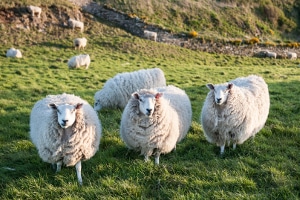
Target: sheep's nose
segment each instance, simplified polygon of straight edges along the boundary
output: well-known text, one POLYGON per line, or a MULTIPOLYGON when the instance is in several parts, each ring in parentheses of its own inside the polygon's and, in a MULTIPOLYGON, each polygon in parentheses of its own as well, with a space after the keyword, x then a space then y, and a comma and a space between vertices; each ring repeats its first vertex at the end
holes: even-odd
POLYGON ((223 98, 218 98, 216 99, 218 104, 219 103, 220 103, 222 99, 223 98))
POLYGON ((68 121, 69 120, 62 120, 62 121, 65 125, 68 121))
POLYGON ((153 109, 146 109, 147 113, 150 114, 152 110, 153 109))

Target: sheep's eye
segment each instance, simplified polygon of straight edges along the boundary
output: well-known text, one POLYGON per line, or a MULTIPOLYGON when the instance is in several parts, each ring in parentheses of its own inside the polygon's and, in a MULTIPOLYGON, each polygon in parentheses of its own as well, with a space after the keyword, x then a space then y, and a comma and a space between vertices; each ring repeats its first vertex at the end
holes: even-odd
POLYGON ((143 102, 143 100, 141 99, 138 100, 141 102, 143 102))

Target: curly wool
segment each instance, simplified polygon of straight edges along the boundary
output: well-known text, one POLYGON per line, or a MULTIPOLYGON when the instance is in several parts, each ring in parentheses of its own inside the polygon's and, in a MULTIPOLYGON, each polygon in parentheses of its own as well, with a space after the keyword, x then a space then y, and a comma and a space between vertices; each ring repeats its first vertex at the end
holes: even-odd
POLYGON ((98 111, 103 108, 124 108, 130 98, 132 93, 140 89, 146 89, 164 86, 166 86, 166 81, 164 73, 161 69, 157 68, 151 69, 142 69, 137 71, 120 73, 110 79, 104 84, 103 88, 95 93, 94 100, 95 100, 94 109, 98 111))
POLYGON ((133 97, 129 101, 123 112, 121 121, 120 134, 122 139, 129 149, 134 149, 141 152, 145 157, 151 156, 154 153, 165 154, 170 152, 175 148, 177 143, 185 137, 191 124, 192 112, 190 101, 188 97, 184 91, 174 86, 169 86, 147 90, 145 89, 138 91, 139 95, 154 95, 158 92, 162 92, 163 96, 156 100, 154 111, 151 118, 146 116, 139 110, 139 100, 133 97))
MULTIPOLYGON (((268 116, 270 104, 268 87, 264 80, 258 76, 253 75, 246 77, 238 78, 230 82, 233 85, 229 92, 226 103, 218 106, 215 102, 215 96, 212 90, 209 92, 204 103, 201 114, 201 122, 206 139, 211 143, 215 143, 219 146, 223 146, 227 142, 231 141, 235 144, 241 144, 250 137, 253 136, 263 128, 268 116)), ((228 87, 228 82, 223 84, 216 85, 213 87, 228 87)))
POLYGON ((73 166, 81 160, 85 160, 89 159, 98 151, 101 135, 101 124, 96 113, 90 105, 79 97, 67 94, 63 94, 61 95, 49 95, 35 104, 32 110, 30 118, 30 137, 37 149, 39 154, 43 161, 54 164, 61 160, 67 166, 73 166), (59 104, 64 104, 66 103, 71 104, 84 103, 81 109, 77 110, 76 115, 76 120, 72 126, 66 129, 61 128, 58 121, 56 112, 47 105, 52 103, 59 104))

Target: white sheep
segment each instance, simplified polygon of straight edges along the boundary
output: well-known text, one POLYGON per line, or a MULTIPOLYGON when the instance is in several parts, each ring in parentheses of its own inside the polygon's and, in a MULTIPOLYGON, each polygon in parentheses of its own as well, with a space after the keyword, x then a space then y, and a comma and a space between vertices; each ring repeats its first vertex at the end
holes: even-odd
POLYGON ((75 164, 79 184, 82 184, 81 169, 81 161, 90 159, 98 150, 102 131, 102 127, 97 114, 87 102, 79 97, 74 95, 64 93, 59 95, 49 95, 36 103, 33 108, 30 115, 30 136, 31 140, 36 147, 39 155, 43 161, 56 165, 56 172, 60 172, 62 164, 69 166, 74 166, 75 164))
POLYGON ((142 69, 137 71, 120 73, 115 76, 107 81, 104 85, 102 89, 96 92, 94 98, 95 102, 94 107, 95 111, 99 111, 103 108, 124 108, 130 98, 132 93, 140 89, 146 89, 163 86, 166 86, 166 81, 164 73, 161 69, 157 68, 150 69, 142 69))
POLYGON ((32 14, 32 18, 33 17, 37 16, 37 18, 40 18, 42 10, 40 7, 30 5, 30 6, 27 7, 28 11, 32 14))
POLYGON ((263 78, 255 75, 249 75, 251 76, 238 78, 227 83, 215 85, 211 84, 207 84, 207 86, 210 90, 204 103, 201 114, 201 122, 205 136, 208 142, 217 144, 221 148, 221 153, 223 155, 226 141, 229 145, 232 141, 234 150, 237 144, 241 144, 250 137, 253 136, 263 128, 268 116, 269 112, 270 103, 268 87, 263 78))
POLYGON ((287 55, 288 58, 292 60, 296 60, 297 58, 297 54, 294 52, 288 52, 287 55))
POLYGON ((75 51, 77 49, 81 50, 79 49, 84 49, 87 44, 87 39, 83 37, 84 38, 78 38, 74 39, 73 43, 74 41, 75 51))
POLYGON ((79 68, 81 66, 85 66, 85 69, 88 69, 89 66, 91 61, 90 60, 90 56, 87 54, 80 54, 82 55, 78 55, 73 57, 69 59, 68 63, 68 67, 71 68, 79 68))
POLYGON ((152 40, 156 42, 157 40, 157 33, 152 31, 144 30, 144 37, 148 39, 152 40))
POLYGON ((268 51, 266 51, 266 57, 271 58, 272 58, 276 59, 277 55, 277 53, 268 51))
POLYGON ((70 18, 68 21, 69 28, 70 26, 73 30, 75 29, 79 29, 82 33, 84 30, 84 23, 80 21, 70 18))
POLYGON ((120 136, 128 148, 139 151, 145 156, 145 161, 149 161, 149 156, 155 155, 155 164, 159 164, 159 160, 160 154, 165 154, 170 152, 176 148, 176 144, 182 140, 186 135, 190 127, 192 119, 192 110, 189 98, 184 91, 174 86, 168 86, 151 89, 143 89, 133 93, 131 98, 123 111, 120 128, 120 136))
POLYGON ((6 57, 9 57, 22 58, 22 54, 20 50, 19 49, 11 48, 8 50, 7 49, 6 57))

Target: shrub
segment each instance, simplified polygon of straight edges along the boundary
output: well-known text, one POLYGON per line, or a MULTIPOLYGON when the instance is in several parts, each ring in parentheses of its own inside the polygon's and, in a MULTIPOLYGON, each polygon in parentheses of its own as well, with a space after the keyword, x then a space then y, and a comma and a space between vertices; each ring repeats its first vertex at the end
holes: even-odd
POLYGON ((197 32, 193 30, 194 31, 189 32, 188 36, 189 35, 191 38, 195 38, 199 35, 198 34, 197 32))
POLYGON ((258 38, 255 37, 249 40, 248 41, 249 44, 256 44, 260 42, 258 38))

